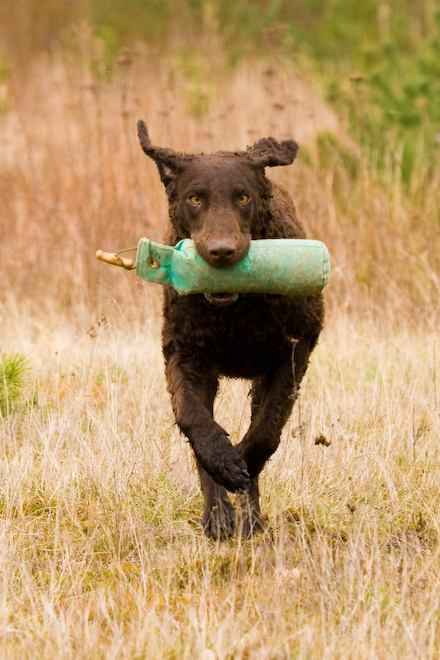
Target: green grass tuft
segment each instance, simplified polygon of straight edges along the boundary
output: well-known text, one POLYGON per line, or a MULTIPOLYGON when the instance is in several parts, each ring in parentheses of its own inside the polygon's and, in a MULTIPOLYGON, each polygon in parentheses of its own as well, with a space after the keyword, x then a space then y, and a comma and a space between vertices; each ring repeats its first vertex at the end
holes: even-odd
POLYGON ((0 365, 0 409, 2 417, 7 417, 16 408, 23 396, 28 382, 29 370, 29 366, 27 358, 24 354, 17 352, 13 353, 6 353, 1 356, 0 365))

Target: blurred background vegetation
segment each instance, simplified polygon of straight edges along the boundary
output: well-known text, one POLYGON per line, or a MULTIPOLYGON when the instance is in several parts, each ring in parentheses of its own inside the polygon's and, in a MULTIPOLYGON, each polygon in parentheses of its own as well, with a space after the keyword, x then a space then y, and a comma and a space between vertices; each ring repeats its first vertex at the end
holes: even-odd
POLYGON ((323 97, 341 114, 346 114, 352 134, 369 148, 374 143, 379 159, 384 159, 384 147, 390 139, 401 145, 403 179, 408 186, 417 163, 417 154, 423 153, 424 166, 430 168, 435 162, 440 144, 440 7, 435 0, 388 0, 365 0, 359 3, 348 0, 235 0, 233 4, 226 0, 126 0, 123 4, 117 0, 3 0, 0 9, 1 32, 0 79, 6 79, 11 61, 25 66, 29 58, 42 51, 51 52, 64 47, 72 47, 72 26, 86 20, 101 41, 111 70, 112 61, 124 47, 129 47, 137 40, 156 46, 160 52, 177 49, 183 59, 191 59, 195 51, 202 57, 209 57, 212 40, 221 45, 225 66, 234 67, 243 57, 264 57, 271 47, 313 75, 319 83, 323 97))
MULTIPOLYGON (((412 305, 428 307, 440 292, 438 277, 440 217, 438 200, 440 173, 438 158, 440 146, 440 5, 434 0, 362 0, 234 0, 107 0, 3 0, 0 6, 0 118, 22 112, 43 72, 36 73, 35 63, 44 60, 54 76, 53 91, 65 83, 76 89, 74 69, 82 72, 82 85, 94 85, 97 130, 105 132, 101 113, 105 113, 104 89, 113 85, 129 120, 136 115, 133 52, 149 52, 137 69, 139 82, 145 73, 162 77, 162 91, 176 89, 170 109, 184 102, 188 120, 181 119, 180 126, 185 132, 185 121, 207 122, 210 130, 221 138, 217 98, 226 93, 225 81, 239 78, 237 71, 262 69, 266 76, 261 84, 267 87, 271 72, 298 72, 318 99, 327 105, 338 119, 340 130, 317 127, 314 143, 302 142, 302 161, 322 186, 335 223, 317 237, 328 240, 335 253, 335 266, 352 270, 352 281, 362 290, 383 295, 384 281, 395 299, 397 290, 412 305), (133 103, 129 109, 126 100, 132 93, 133 103), (60 53, 63 58, 64 73, 60 73, 60 53), (352 263, 345 251, 350 243, 352 263), (336 230, 340 232, 340 244, 334 238, 336 230)), ((255 83, 243 84, 242 113, 256 90, 255 83)), ((277 100, 277 88, 272 108, 260 108, 262 113, 282 114, 285 99, 277 100)), ((139 184, 134 181, 134 207, 126 214, 139 215, 139 184)), ((43 100, 45 91, 40 98, 40 114, 48 116, 43 100)), ((129 240, 120 225, 117 240, 129 240)), ((75 120, 81 126, 86 122, 75 109, 75 120)), ((175 134, 164 120, 164 135, 175 134)), ((68 106, 71 110, 75 104, 73 91, 68 106)), ((105 135, 100 136, 103 158, 105 135)), ((283 94, 287 99, 288 75, 283 94)), ((206 138, 199 148, 209 148, 206 138)))

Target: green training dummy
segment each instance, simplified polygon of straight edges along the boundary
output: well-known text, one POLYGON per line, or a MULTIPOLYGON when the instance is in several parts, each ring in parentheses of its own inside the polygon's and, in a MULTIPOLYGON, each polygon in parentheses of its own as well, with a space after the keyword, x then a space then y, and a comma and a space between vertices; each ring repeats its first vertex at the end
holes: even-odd
POLYGON ((197 252, 193 240, 189 239, 182 240, 174 247, 162 245, 143 237, 138 243, 136 263, 134 267, 132 260, 115 255, 98 251, 97 256, 101 260, 128 268, 136 268, 136 274, 146 281, 172 286, 181 295, 204 293, 259 293, 306 296, 319 294, 330 279, 330 258, 326 247, 321 241, 302 239, 272 239, 251 241, 249 251, 243 259, 234 265, 219 269, 207 264, 197 252))

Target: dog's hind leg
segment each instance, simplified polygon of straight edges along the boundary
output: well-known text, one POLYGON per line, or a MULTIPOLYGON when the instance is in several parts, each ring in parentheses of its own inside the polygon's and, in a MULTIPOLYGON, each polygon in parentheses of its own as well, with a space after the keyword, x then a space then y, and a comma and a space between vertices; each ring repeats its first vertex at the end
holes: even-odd
MULTIPOLYGON (((204 531, 207 536, 216 540, 226 539, 233 534, 235 527, 235 510, 229 499, 226 489, 222 486, 216 483, 204 469, 196 458, 197 467, 199 475, 201 488, 205 503, 202 521, 204 531)), ((213 416, 213 407, 218 383, 217 379, 213 378, 211 383, 206 383, 207 387, 204 391, 205 399, 204 403, 213 416)))
POLYGON ((307 337, 299 341, 290 351, 286 350, 285 357, 275 368, 254 380, 251 392, 251 424, 244 438, 236 447, 247 464, 251 479, 251 484, 248 496, 241 498, 243 520, 242 525, 242 534, 246 536, 263 528, 259 501, 258 476, 266 462, 278 447, 282 430, 291 412, 298 393, 299 385, 306 371, 312 342, 307 337))
POLYGON ((197 461, 197 468, 199 473, 202 492, 204 497, 205 503, 204 511, 202 521, 204 531, 207 536, 217 540, 229 538, 233 533, 235 528, 235 511, 233 506, 230 501, 225 488, 217 484, 197 461))
POLYGON ((252 479, 248 493, 239 496, 239 499, 241 511, 238 518, 237 529, 242 538, 250 538, 255 532, 263 531, 264 527, 263 521, 263 517, 261 513, 259 498, 259 494, 258 475, 252 479))

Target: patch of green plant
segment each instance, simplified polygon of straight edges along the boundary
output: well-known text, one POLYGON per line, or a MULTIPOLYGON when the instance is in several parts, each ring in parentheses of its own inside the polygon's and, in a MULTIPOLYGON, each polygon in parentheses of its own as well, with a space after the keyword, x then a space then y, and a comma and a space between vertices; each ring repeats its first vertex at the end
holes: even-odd
POLYGON ((12 413, 16 408, 22 404, 29 377, 29 366, 27 358, 24 354, 17 352, 15 353, 5 353, 0 356, 0 410, 2 417, 6 417, 12 413))

